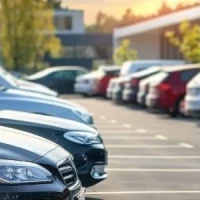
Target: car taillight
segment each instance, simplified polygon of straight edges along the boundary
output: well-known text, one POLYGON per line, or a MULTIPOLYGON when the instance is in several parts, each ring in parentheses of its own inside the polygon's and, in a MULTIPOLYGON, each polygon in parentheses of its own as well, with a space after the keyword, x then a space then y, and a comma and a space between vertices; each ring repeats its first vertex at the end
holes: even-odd
POLYGON ((171 87, 169 84, 163 83, 159 85, 159 89, 163 91, 166 91, 170 89, 171 87))
POLYGON ((131 82, 132 86, 137 86, 139 84, 139 80, 135 79, 132 79, 131 82))

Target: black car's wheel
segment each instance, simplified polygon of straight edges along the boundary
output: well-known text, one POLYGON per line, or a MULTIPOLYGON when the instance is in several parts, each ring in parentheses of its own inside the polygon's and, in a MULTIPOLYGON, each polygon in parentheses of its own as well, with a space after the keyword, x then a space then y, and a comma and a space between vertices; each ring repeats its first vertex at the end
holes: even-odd
POLYGON ((83 95, 83 97, 88 97, 88 95, 89 94, 85 93, 81 95, 83 95))
POLYGON ((177 117, 178 115, 185 116, 185 115, 182 108, 184 101, 184 96, 180 98, 179 98, 176 103, 174 109, 171 111, 169 111, 169 115, 172 117, 177 117))

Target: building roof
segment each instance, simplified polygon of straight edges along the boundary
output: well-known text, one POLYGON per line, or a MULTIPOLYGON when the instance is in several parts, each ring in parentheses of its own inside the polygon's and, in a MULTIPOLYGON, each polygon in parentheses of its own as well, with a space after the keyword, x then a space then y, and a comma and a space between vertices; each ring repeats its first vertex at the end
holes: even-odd
POLYGON ((164 71, 169 72, 180 71, 190 69, 200 69, 200 64, 186 64, 188 65, 183 65, 171 67, 169 69, 169 67, 164 69, 164 71))
POLYGON ((195 20, 200 19, 200 6, 196 6, 196 7, 191 8, 173 13, 150 20, 136 24, 114 29, 114 37, 117 38, 121 38, 126 37, 144 32, 152 31, 153 30, 178 24, 185 19, 188 20, 192 21, 195 20))

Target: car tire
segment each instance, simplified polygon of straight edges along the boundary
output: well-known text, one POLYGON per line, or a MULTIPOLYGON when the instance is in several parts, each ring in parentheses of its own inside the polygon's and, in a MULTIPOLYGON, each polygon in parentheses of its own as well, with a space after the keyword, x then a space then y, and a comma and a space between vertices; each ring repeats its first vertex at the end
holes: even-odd
POLYGON ((81 95, 84 97, 88 97, 88 95, 89 94, 85 93, 81 95))
POLYGON ((183 118, 185 116, 184 113, 181 112, 181 105, 184 99, 184 97, 182 97, 178 99, 176 103, 173 111, 169 111, 169 115, 172 117, 178 117, 176 116, 181 115, 183 118))

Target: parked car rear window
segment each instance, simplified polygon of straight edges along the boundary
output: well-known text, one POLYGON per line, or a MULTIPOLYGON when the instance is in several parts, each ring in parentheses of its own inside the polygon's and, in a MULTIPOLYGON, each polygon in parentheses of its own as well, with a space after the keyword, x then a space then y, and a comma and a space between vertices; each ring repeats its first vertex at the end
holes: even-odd
POLYGON ((182 71, 181 74, 181 80, 185 82, 187 82, 191 80, 199 71, 199 69, 192 69, 190 70, 182 71))
POLYGON ((68 71, 60 71, 54 72, 52 73, 54 78, 57 79, 64 79, 62 80, 67 79, 74 79, 76 76, 76 71, 66 70, 68 71))
POLYGON ((140 72, 135 73, 133 76, 136 77, 140 77, 147 76, 148 75, 159 71, 159 68, 157 67, 152 67, 148 68, 144 70, 143 70, 140 72))
POLYGON ((169 73, 165 72, 160 72, 158 73, 152 77, 152 79, 154 83, 154 84, 158 84, 165 80, 169 75, 169 73))
POLYGON ((104 72, 106 73, 105 74, 109 76, 118 76, 119 74, 119 70, 109 70, 104 72))

